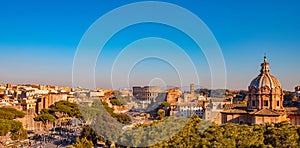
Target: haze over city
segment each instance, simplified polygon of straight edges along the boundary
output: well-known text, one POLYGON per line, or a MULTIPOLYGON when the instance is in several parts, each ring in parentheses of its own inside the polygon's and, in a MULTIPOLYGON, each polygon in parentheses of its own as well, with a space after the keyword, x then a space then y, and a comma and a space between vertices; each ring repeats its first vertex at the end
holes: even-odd
POLYGON ((114 147, 118 148, 139 147, 153 148, 168 147, 223 147, 227 148, 246 147, 285 147, 300 148, 300 70, 298 61, 300 53, 300 0, 255 0, 251 1, 231 0, 224 1, 214 0, 162 0, 154 1, 132 0, 100 0, 78 1, 45 0, 41 1, 27 0, 1 0, 0 5, 0 60, 1 64, 0 79, 0 148, 16 147, 21 148, 100 148, 114 147))
MULTIPOLYGON (((41 2, 29 0, 25 1, 12 0, 1 2, 0 9, 1 22, 0 27, 0 47, 1 57, 0 62, 4 63, 0 75, 2 83, 22 84, 26 83, 49 84, 64 86, 72 86, 72 65, 77 46, 86 30, 100 17, 110 10, 134 1, 99 1, 93 0, 88 2, 82 1, 76 1, 70 2, 54 0, 41 2)), ((230 2, 213 0, 207 1, 167 1, 181 6, 196 14, 210 29, 221 47, 226 66, 227 76, 227 89, 247 89, 249 83, 259 72, 259 65, 263 60, 265 52, 271 65, 271 72, 281 81, 283 89, 292 90, 298 85, 300 81, 298 64, 297 60, 299 56, 300 30, 299 1, 270 0, 262 1, 257 0, 249 2, 235 0, 230 2)), ((112 88, 109 70, 120 51, 127 45, 136 40, 146 37, 158 37, 170 40, 181 46, 192 60, 198 72, 200 87, 210 87, 210 69, 204 55, 192 40, 183 33, 169 26, 152 23, 144 23, 128 27, 116 34, 106 45, 97 61, 96 72, 96 82, 98 87, 112 88)), ((130 77, 130 85, 146 85, 150 84, 178 86, 180 85, 178 76, 172 65, 158 59, 152 58, 140 62, 132 69, 130 77)), ((155 39, 131 46, 128 50, 134 54, 138 54, 150 50, 159 51, 163 54, 180 55, 176 52, 172 52, 173 46, 165 42, 160 42, 155 39)), ((122 73, 114 72, 114 81, 123 82, 122 73)), ((190 83, 197 83, 192 77, 182 84, 187 87, 190 83)), ((119 83, 114 87, 126 87, 126 83, 119 83)), ((178 61, 184 60, 179 58, 178 61)))

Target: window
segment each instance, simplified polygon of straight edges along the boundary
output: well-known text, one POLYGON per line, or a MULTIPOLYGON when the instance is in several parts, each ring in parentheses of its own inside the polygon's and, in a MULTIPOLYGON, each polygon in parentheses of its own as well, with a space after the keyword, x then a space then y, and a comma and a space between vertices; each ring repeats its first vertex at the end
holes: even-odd
POLYGON ((254 100, 252 102, 252 106, 256 106, 254 105, 256 104, 254 100))
POLYGON ((277 106, 280 106, 280 101, 277 101, 277 106))
POLYGON ((268 106, 268 101, 264 101, 264 106, 268 106))

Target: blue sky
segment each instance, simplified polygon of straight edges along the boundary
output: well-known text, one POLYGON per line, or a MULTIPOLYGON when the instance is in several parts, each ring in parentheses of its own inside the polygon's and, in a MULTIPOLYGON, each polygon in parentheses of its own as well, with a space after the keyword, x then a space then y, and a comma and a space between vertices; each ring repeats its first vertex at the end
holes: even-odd
MULTIPOLYGON (((72 1, 46 0, 42 1, 34 0, 1 0, 0 5, 0 48, 2 68, 0 75, 0 83, 36 83, 72 86, 72 65, 77 46, 86 30, 100 17, 109 11, 120 6, 139 1, 128 1, 108 0, 72 1)), ((258 75, 263 56, 266 52, 271 65, 271 73, 279 79, 284 89, 291 90, 300 83, 298 58, 300 54, 300 8, 300 2, 296 0, 285 1, 281 0, 246 1, 234 0, 221 1, 215 0, 181 0, 177 1, 164 1, 178 5, 191 11, 204 21, 213 33, 221 48, 224 56, 227 72, 227 89, 246 89, 252 79, 258 75)), ((139 24, 125 29, 116 34, 106 46, 98 60, 96 68, 97 87, 111 88, 108 70, 112 62, 124 46, 137 39, 144 37, 156 37, 169 38, 184 48, 197 68, 201 86, 210 87, 210 74, 208 65, 205 57, 192 41, 181 32, 173 28, 157 24, 139 24)), ((130 85, 137 85, 156 84, 178 85, 178 76, 172 66, 156 59, 148 59, 137 64, 131 72, 130 79, 130 85), (154 72, 148 69, 155 69, 154 72)), ((165 45, 148 43, 143 46, 132 47, 132 49, 141 52, 154 49, 169 48, 165 45)), ((114 80, 119 82, 122 77, 116 74, 114 80)), ((182 83, 186 85, 194 81, 192 79, 182 83)), ((126 86, 128 84, 118 84, 118 87, 126 86)))

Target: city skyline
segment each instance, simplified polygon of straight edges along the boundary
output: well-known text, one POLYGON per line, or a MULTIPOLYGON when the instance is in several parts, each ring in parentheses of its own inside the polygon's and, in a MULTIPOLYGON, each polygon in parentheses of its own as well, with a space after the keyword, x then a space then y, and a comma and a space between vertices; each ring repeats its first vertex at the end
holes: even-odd
MULTIPOLYGON (((4 64, 1 71, 1 83, 11 83, 16 84, 33 83, 66 86, 72 86, 72 66, 74 57, 76 53, 76 48, 84 33, 96 20, 107 12, 122 5, 138 1, 115 2, 109 1, 74 2, 70 3, 57 1, 34 2, 30 1, 16 1, 1 2, 0 9, 2 21, 0 25, 0 50, 2 57, 0 62, 4 64)), ((300 84, 300 77, 296 74, 300 73, 297 63, 297 59, 300 52, 299 48, 300 38, 300 18, 298 9, 299 1, 258 1, 246 2, 236 1, 230 3, 215 1, 186 1, 182 2, 166 1, 180 6, 189 10, 198 16, 210 29, 221 47, 226 66, 227 76, 227 89, 247 89, 250 81, 258 75, 263 57, 266 52, 271 68, 271 73, 277 77, 285 90, 292 90, 300 84)), ((175 42, 185 49, 185 51, 196 66, 200 85, 209 88, 210 82, 210 71, 204 54, 190 39, 181 32, 168 26, 152 23, 145 23, 126 28, 115 35, 107 44, 97 62, 96 73, 97 87, 111 88, 108 70, 121 50, 127 45, 136 40, 145 37, 157 37, 166 38, 175 42)), ((153 84, 171 85, 180 86, 178 78, 172 65, 158 59, 149 59, 139 62, 132 71, 130 79, 130 85, 147 85, 153 80, 153 84), (147 70, 156 67, 156 72, 147 70)), ((173 47, 169 44, 155 40, 134 45, 129 49, 133 52, 160 51, 164 54, 169 54, 173 47)), ((197 83, 193 79, 183 82, 183 86, 187 86, 191 83, 197 83)), ((122 76, 115 75, 115 81, 121 81, 122 76)), ((126 84, 122 83, 115 87, 126 87, 126 84)))

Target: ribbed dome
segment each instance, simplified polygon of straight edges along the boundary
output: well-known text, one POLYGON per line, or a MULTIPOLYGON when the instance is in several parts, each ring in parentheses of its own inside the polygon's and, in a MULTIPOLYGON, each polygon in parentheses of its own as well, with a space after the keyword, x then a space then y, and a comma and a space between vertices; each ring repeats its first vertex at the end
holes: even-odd
POLYGON ((260 73, 250 84, 249 88, 249 93, 247 105, 247 109, 251 110, 255 109, 260 110, 264 109, 277 110, 283 110, 283 95, 284 95, 280 84, 276 77, 272 76, 270 73, 269 67, 270 65, 267 61, 266 57, 264 57, 264 61, 261 65, 261 69, 260 73))
POLYGON ((267 86, 271 89, 276 88, 279 86, 281 89, 281 85, 277 79, 277 78, 269 74, 263 74, 258 76, 251 82, 250 87, 250 88, 255 87, 257 89, 263 88, 263 87, 267 86))
POLYGON ((270 65, 267 61, 266 57, 264 57, 264 63, 261 64, 261 73, 251 82, 249 87, 250 89, 254 87, 254 88, 259 89, 264 88, 266 86, 271 89, 276 88, 281 88, 281 86, 280 82, 277 80, 278 79, 270 74, 269 65, 270 65))

